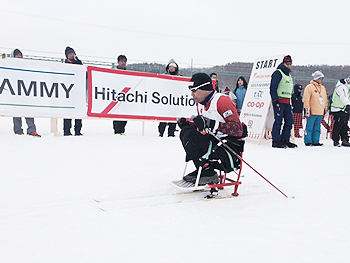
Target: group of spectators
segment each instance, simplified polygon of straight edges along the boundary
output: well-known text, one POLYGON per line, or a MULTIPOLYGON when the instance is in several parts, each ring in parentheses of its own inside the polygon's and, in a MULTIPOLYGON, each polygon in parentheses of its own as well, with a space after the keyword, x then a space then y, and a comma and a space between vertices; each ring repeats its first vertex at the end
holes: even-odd
MULTIPOLYGON (((81 65, 84 64, 78 58, 74 49, 68 46, 65 50, 66 59, 65 62, 66 63, 81 65)), ((128 121, 124 121, 114 120, 113 123, 114 134, 124 135, 125 131, 125 127, 128 121)), ((63 127, 64 135, 65 136, 72 136, 71 130, 72 124, 72 120, 70 119, 64 119, 63 127)), ((117 59, 118 64, 117 67, 118 70, 126 70, 127 61, 127 57, 124 55, 119 55, 117 59)), ((82 120, 80 119, 75 119, 75 127, 74 125, 75 136, 81 136, 82 120)))
MULTIPOLYGON (((82 61, 78 58, 74 49, 68 46, 67 46, 65 50, 65 57, 66 55, 65 63, 80 65, 83 65, 82 61)), ((36 126, 34 122, 34 118, 25 117, 26 122, 28 127, 27 130, 27 134, 33 136, 37 137, 41 137, 36 130, 36 126)), ((113 125, 114 133, 117 134, 123 135, 125 131, 125 127, 128 121, 120 121, 114 120, 113 125)), ((24 134, 22 127, 22 117, 13 117, 14 131, 15 134, 22 135, 24 134)), ((72 126, 72 119, 63 119, 63 136, 72 136, 71 130, 72 126)), ((122 70, 126 70, 127 59, 125 55, 119 55, 117 59, 118 63, 117 69, 122 70)), ((82 136, 81 130, 82 128, 82 119, 75 119, 74 132, 74 136, 82 136)), ((11 57, 18 58, 23 58, 22 52, 18 49, 14 49, 11 53, 11 57)), ((5 58, 4 53, 1 58, 5 58)))
MULTIPOLYGON (((348 123, 350 110, 350 76, 339 80, 336 85, 329 103, 327 96, 326 89, 323 84, 324 74, 320 71, 315 71, 312 75, 312 79, 309 84, 305 87, 304 96, 301 95, 303 88, 300 84, 293 85, 293 80, 291 75, 292 59, 288 54, 272 75, 270 86, 270 93, 272 101, 275 119, 272 130, 272 147, 277 148, 294 148, 298 146, 294 143, 290 142, 290 135, 293 124, 294 126, 295 137, 301 138, 299 131, 303 128, 301 121, 295 118, 296 114, 305 114, 307 121, 304 136, 304 144, 307 146, 324 146, 320 141, 321 123, 328 107, 333 115, 334 119, 332 138, 334 146, 350 146, 348 133, 349 129, 348 123)), ((236 86, 232 91, 228 86, 221 90, 224 94, 228 95, 233 102, 239 115, 241 111, 246 93, 248 84, 244 77, 239 77, 236 82, 236 86)), ((163 137, 167 126, 168 128, 168 137, 175 137, 176 123, 168 122, 160 122, 158 128, 159 136, 163 137)), ((84 64, 78 58, 73 48, 67 46, 65 50, 65 63, 81 65, 84 64)), ((172 75, 179 75, 179 67, 175 60, 171 59, 165 67, 165 74, 172 75)), ((27 129, 27 134, 36 137, 42 137, 37 133, 34 118, 26 117, 27 129)), ((113 125, 114 133, 124 135, 127 121, 114 120, 113 125)), ((15 134, 23 135, 22 122, 22 117, 14 117, 13 120, 15 134)), ((71 130, 72 126, 72 119, 63 119, 63 130, 64 136, 72 136, 71 130)), ((127 59, 125 55, 119 55, 117 59, 118 63, 117 70, 126 70, 127 59)), ((218 76, 214 72, 210 76, 213 88, 216 92, 220 93, 218 76)), ((74 132, 74 136, 81 136, 82 123, 82 119, 75 119, 74 132)), ((10 55, 15 58, 23 58, 22 52, 18 49, 14 49, 10 55)))
MULTIPOLYGON (((229 95, 232 100, 235 104, 239 113, 240 113, 247 88, 247 83, 243 76, 237 79, 236 88, 233 91, 227 87, 224 91, 225 94, 229 95)), ((175 137, 176 123, 170 122, 160 122, 158 128, 159 136, 163 137, 167 126, 168 128, 168 137, 175 137)), ((72 47, 67 46, 65 50, 65 57, 66 55, 65 63, 80 65, 83 64, 72 47)), ((170 75, 179 75, 179 67, 174 59, 170 59, 165 68, 165 74, 170 75)), ((124 135, 127 122, 128 121, 114 120, 113 125, 114 134, 124 135)), ((34 122, 34 118, 29 118, 25 118, 28 127, 27 134, 32 136, 41 137, 36 130, 36 126, 34 122)), ((22 117, 13 117, 14 129, 14 134, 23 135, 22 122, 22 117)), ((72 136, 73 134, 71 131, 72 127, 72 119, 63 119, 63 136, 72 136)), ((74 119, 74 135, 77 136, 82 136, 82 119, 74 119)), ((127 58, 125 55, 119 55, 117 59, 118 64, 116 68, 119 70, 126 70, 127 58)), ((220 91, 218 84, 217 73, 213 73, 209 76, 213 81, 213 87, 216 91, 220 91)), ((11 57, 18 58, 23 58, 23 53, 18 49, 14 49, 11 54, 11 57)), ((3 56, 4 59, 7 56, 3 56)))
POLYGON ((294 122, 293 118, 292 107, 295 116, 304 112, 307 120, 304 137, 304 142, 305 146, 324 146, 320 143, 321 123, 330 103, 330 113, 333 114, 334 124, 332 134, 333 146, 350 146, 348 133, 349 129, 348 123, 350 111, 350 76, 339 80, 336 85, 330 102, 328 101, 326 89, 323 84, 324 78, 324 74, 320 71, 315 71, 312 75, 312 80, 305 88, 303 97, 300 95, 303 89, 302 85, 296 84, 293 88, 293 80, 291 75, 292 59, 288 54, 272 75, 270 87, 270 93, 273 105, 275 119, 272 131, 272 147, 277 148, 297 148, 296 144, 290 142, 290 135, 293 124, 294 124, 295 137, 301 137, 298 130, 302 129, 301 121, 294 122))
MULTIPOLYGON (((236 83, 236 87, 233 91, 227 86, 223 91, 224 94, 229 96, 234 103, 236 107, 238 114, 240 114, 247 89, 248 84, 244 77, 239 77, 236 83)), ((160 122, 158 127, 159 137, 163 137, 167 126, 168 126, 168 137, 174 137, 176 129, 176 123, 168 122, 170 123, 164 122, 160 122)), ((174 59, 170 59, 168 63, 165 68, 165 74, 170 75, 179 75, 179 67, 174 59)), ((213 88, 216 92, 221 93, 219 86, 219 82, 217 73, 210 73, 210 77, 212 84, 213 88)))

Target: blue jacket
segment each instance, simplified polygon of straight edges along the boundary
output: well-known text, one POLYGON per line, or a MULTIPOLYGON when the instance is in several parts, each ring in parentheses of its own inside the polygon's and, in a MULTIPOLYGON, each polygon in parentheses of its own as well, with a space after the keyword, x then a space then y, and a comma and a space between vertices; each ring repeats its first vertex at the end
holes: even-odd
POLYGON ((243 86, 239 86, 238 88, 235 88, 234 93, 235 94, 237 98, 236 103, 236 108, 239 110, 241 110, 243 105, 244 100, 246 93, 247 89, 243 86))
MULTIPOLYGON (((282 74, 277 70, 272 74, 270 86, 270 94, 272 101, 276 101, 278 100, 277 89, 280 82, 282 78, 282 74)), ((287 67, 286 68, 282 62, 277 68, 277 69, 281 69, 286 75, 290 75, 290 71, 287 67)))

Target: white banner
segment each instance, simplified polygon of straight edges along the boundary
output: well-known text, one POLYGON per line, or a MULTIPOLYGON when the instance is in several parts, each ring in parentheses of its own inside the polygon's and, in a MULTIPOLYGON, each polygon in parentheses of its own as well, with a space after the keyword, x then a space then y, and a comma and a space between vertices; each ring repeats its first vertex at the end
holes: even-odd
POLYGON ((194 101, 188 88, 190 78, 184 77, 138 72, 123 70, 106 69, 94 67, 88 67, 89 91, 89 97, 88 116, 95 117, 103 117, 119 119, 161 120, 162 121, 175 121, 180 117, 189 117, 196 114, 196 106, 194 101))
POLYGON ((257 59, 254 63, 249 82, 240 117, 240 120, 246 124, 248 128, 248 138, 257 141, 259 144, 262 139, 268 112, 271 103, 271 99, 269 91, 270 87, 271 76, 283 59, 283 55, 277 55, 279 56, 274 56, 257 59))
POLYGON ((0 115, 22 117, 53 117, 82 118, 86 117, 86 67, 82 65, 74 65, 55 62, 50 62, 30 60, 15 58, 0 59, 0 115))

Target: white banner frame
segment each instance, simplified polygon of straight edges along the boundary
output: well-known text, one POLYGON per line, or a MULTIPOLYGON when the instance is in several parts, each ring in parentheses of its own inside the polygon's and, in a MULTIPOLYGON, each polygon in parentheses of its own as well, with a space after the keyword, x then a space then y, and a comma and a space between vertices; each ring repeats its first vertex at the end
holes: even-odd
POLYGON ((197 108, 195 103, 188 88, 190 79, 189 77, 185 77, 132 71, 100 68, 90 66, 87 68, 88 74, 88 86, 89 90, 88 109, 87 116, 92 117, 108 118, 130 120, 154 120, 170 122, 176 122, 177 118, 184 117, 188 118, 193 115, 197 115, 197 108))
POLYGON ((266 126, 267 118, 271 103, 270 88, 271 76, 283 59, 284 55, 273 56, 265 57, 256 59, 253 65, 246 94, 239 119, 246 124, 248 129, 248 134, 247 139, 256 142, 260 144, 263 137, 266 126))
POLYGON ((0 59, 0 115, 18 117, 43 117, 66 118, 86 118, 86 67, 82 65, 74 65, 57 62, 42 61, 13 58, 0 59))

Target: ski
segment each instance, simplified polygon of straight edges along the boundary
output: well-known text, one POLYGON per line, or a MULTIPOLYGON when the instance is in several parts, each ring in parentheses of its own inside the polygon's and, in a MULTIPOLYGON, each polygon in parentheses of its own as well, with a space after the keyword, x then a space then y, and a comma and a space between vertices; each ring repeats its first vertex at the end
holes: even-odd
POLYGON ((173 193, 165 192, 156 192, 148 193, 144 195, 134 196, 129 198, 127 197, 116 196, 101 198, 97 198, 93 200, 98 203, 109 202, 125 200, 136 199, 150 198, 158 196, 159 197, 166 196, 181 195, 196 194, 202 192, 209 191, 209 189, 202 189, 198 190, 195 190, 187 192, 177 192, 173 193))
POLYGON ((215 196, 207 195, 209 196, 205 196, 202 200, 204 201, 208 201, 222 199, 224 199, 233 198, 237 196, 229 195, 213 195, 215 196))
POLYGON ((173 205, 183 203, 192 202, 203 201, 207 202, 212 200, 225 199, 235 197, 230 194, 228 195, 211 195, 211 194, 203 196, 203 191, 196 191, 198 192, 183 193, 170 194, 166 195, 154 196, 139 197, 133 198, 115 199, 112 201, 98 202, 99 209, 103 211, 108 211, 124 209, 130 209, 142 207, 154 207, 166 205, 173 205))

